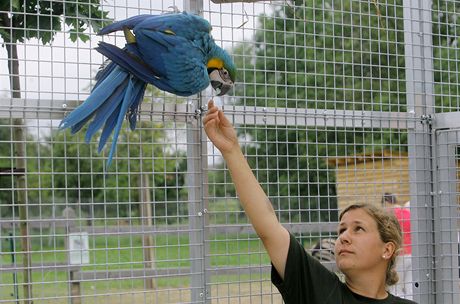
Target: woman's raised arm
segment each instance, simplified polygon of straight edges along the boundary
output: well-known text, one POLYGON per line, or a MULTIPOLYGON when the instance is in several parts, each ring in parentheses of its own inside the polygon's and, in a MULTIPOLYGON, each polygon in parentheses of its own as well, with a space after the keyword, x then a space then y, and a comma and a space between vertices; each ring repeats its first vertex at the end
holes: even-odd
POLYGON ((241 150, 235 130, 229 120, 225 117, 224 113, 220 110, 210 101, 208 104, 208 111, 203 120, 204 129, 209 138, 213 143, 221 152, 226 162, 242 206, 256 232, 262 241, 275 268, 283 279, 289 246, 290 239, 288 231, 281 225, 268 198, 253 173, 248 163, 241 150))

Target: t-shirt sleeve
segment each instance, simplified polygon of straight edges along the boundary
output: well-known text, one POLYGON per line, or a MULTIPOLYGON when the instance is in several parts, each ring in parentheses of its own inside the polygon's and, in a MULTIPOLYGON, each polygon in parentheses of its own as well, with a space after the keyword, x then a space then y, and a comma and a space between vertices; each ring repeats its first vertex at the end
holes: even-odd
MULTIPOLYGON (((306 301, 323 300, 335 289, 339 287, 340 282, 337 275, 327 269, 316 259, 307 253, 303 247, 295 238, 291 233, 288 255, 285 268, 284 281, 280 276, 277 271, 272 265, 271 279, 273 284, 277 287, 286 303, 305 303, 306 301)), ((315 304, 320 302, 311 302, 315 304)))

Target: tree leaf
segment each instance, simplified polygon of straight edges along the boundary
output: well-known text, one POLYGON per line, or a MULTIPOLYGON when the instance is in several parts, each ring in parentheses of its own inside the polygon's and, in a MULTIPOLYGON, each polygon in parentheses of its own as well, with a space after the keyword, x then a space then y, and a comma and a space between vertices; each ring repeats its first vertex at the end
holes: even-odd
POLYGON ((78 39, 78 36, 76 32, 70 32, 70 39, 73 43, 74 42, 78 39))
POLYGON ((78 36, 81 41, 85 43, 86 42, 90 39, 90 36, 86 34, 82 33, 79 33, 78 36))
MULTIPOLYGON (((14 11, 20 11, 21 7, 21 1, 19 0, 10 0, 11 5, 14 11)), ((8 2, 6 1, 5 1, 6 3, 8 2)))

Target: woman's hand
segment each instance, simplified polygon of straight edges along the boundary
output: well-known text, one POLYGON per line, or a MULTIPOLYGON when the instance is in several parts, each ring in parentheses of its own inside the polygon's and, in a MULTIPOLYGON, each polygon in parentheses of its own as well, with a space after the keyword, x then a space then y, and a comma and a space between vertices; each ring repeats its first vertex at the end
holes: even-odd
POLYGON ((225 154, 229 153, 236 150, 240 151, 240 148, 237 137, 236 132, 233 126, 230 122, 225 116, 223 112, 214 105, 213 100, 208 101, 208 110, 206 115, 203 120, 203 123, 206 134, 213 143, 221 152, 225 157, 225 154))

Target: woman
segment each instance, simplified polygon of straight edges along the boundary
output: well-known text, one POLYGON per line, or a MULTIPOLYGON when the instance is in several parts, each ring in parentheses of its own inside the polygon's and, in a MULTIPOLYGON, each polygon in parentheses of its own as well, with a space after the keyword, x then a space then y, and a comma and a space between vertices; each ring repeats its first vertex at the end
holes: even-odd
POLYGON ((272 281, 279 290, 286 303, 329 303, 333 304, 342 303, 414 303, 414 302, 395 297, 387 292, 387 286, 397 282, 397 275, 394 270, 394 262, 401 243, 401 232, 397 220, 388 213, 368 205, 353 205, 341 212, 335 251, 337 267, 345 274, 345 283, 340 282, 337 276, 330 272, 315 259, 306 253, 304 249, 286 229, 279 222, 269 200, 251 170, 240 148, 235 130, 222 111, 215 107, 212 100, 208 104, 208 111, 203 121, 205 131, 212 142, 221 152, 226 162, 242 206, 261 240, 272 262, 272 281))

